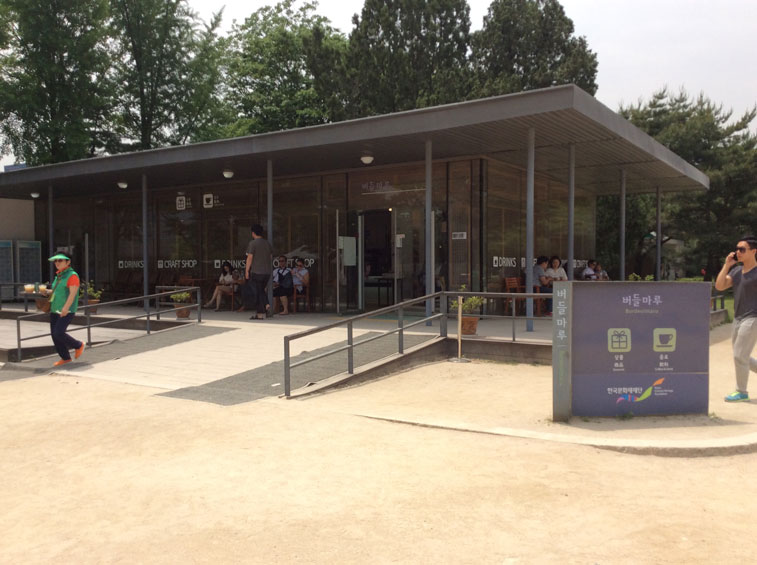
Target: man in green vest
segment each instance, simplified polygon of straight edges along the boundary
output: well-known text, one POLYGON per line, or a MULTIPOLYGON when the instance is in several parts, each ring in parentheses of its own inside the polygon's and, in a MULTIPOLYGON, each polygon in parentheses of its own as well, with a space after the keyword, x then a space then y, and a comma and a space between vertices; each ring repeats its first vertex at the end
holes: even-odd
POLYGON ((72 362, 69 350, 75 349, 75 358, 79 358, 83 353, 85 344, 75 339, 66 333, 67 328, 77 311, 80 282, 79 276, 71 267, 70 257, 64 253, 58 253, 48 259, 55 263, 56 275, 50 291, 50 332, 57 352, 61 359, 54 363, 55 367, 72 362))

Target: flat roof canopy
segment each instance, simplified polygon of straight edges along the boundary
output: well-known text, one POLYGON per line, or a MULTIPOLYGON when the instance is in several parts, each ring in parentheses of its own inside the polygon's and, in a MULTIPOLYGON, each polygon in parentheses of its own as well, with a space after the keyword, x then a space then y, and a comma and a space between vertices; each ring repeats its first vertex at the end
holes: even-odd
POLYGON ((49 185, 54 188, 55 196, 85 195, 115 186, 117 181, 126 180, 132 190, 140 187, 143 172, 150 188, 170 187, 223 182, 222 169, 233 169, 234 180, 266 178, 267 161, 272 160, 274 177, 319 174, 363 167, 359 159, 365 151, 374 155, 374 166, 424 162, 426 140, 431 140, 433 160, 461 158, 487 157, 525 168, 528 128, 536 129, 536 171, 567 184, 569 145, 575 145, 575 186, 595 194, 619 193, 620 171, 625 168, 627 192, 676 191, 709 189, 709 177, 573 84, 539 90, 286 131, 116 155, 22 169, 0 174, 0 198, 30 198, 30 192, 44 193, 49 185))

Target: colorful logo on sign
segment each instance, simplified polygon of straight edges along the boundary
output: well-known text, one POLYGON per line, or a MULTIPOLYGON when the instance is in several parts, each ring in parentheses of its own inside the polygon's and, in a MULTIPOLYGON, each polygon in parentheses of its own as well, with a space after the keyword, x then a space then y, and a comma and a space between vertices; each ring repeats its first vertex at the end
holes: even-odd
POLYGON ((651 394, 654 388, 655 387, 660 385, 664 382, 665 378, 660 378, 653 383, 653 385, 646 389, 641 395, 637 396, 630 394, 623 394, 616 400, 616 404, 623 401, 634 402, 640 402, 647 399, 651 394))

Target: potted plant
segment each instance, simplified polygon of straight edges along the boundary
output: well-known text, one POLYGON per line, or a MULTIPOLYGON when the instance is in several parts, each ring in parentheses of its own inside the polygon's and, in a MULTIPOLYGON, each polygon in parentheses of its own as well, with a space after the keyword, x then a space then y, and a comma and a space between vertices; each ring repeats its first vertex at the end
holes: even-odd
MULTIPOLYGON (((189 303, 191 296, 189 292, 183 291, 185 292, 178 292, 170 295, 171 300, 174 302, 174 308, 180 308, 184 305, 189 303)), ((189 318, 189 316, 191 311, 188 308, 176 309, 176 314, 177 318, 189 318)))
POLYGON ((92 280, 87 282, 87 283, 82 285, 80 289, 80 301, 86 291, 88 305, 93 306, 88 310, 92 314, 97 314, 97 309, 96 305, 100 303, 103 292, 103 289, 96 289, 92 280))
MULTIPOLYGON (((474 335, 476 334, 479 317, 471 314, 477 314, 484 303, 484 298, 480 296, 470 296, 464 298, 462 302, 462 309, 463 315, 461 318, 461 333, 464 335, 474 335)), ((460 288, 460 292, 466 292, 466 286, 462 285, 460 288)))

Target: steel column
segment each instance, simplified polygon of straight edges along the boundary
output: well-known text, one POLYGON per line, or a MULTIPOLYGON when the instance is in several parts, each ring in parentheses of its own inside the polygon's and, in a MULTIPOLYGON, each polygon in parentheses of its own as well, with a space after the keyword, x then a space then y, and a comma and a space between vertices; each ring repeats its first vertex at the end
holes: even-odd
MULTIPOLYGON (((534 202, 535 180, 535 128, 529 128, 527 138, 527 190, 526 213, 526 264, 525 268, 526 280, 526 286, 525 290, 528 294, 533 292, 534 232, 534 202)), ((533 299, 529 297, 526 301, 527 331, 533 331, 533 299)))
MULTIPOLYGON (((433 294, 435 285, 435 271, 433 247, 432 220, 433 209, 432 208, 432 141, 428 138, 425 143, 425 263, 426 295, 433 294)), ((429 299, 426 303, 426 317, 431 316, 433 309, 433 300, 429 299)))
POLYGON ((571 144, 569 148, 569 166, 568 225, 568 245, 567 270, 568 280, 573 280, 575 268, 574 261, 574 255, 575 251, 574 247, 575 233, 574 227, 575 217, 575 145, 571 144))
MULTIPOLYGON (((268 159, 267 162, 267 238, 272 247, 273 241, 273 168, 272 160, 268 159)), ((268 289, 267 293, 268 297, 268 302, 270 306, 270 312, 273 313, 273 285, 271 280, 269 279, 268 289)), ((269 265, 269 272, 272 272, 272 265, 269 265)))
MULTIPOLYGON (((48 185, 48 228, 49 250, 49 258, 55 254, 54 239, 53 209, 53 189, 52 185, 48 185)), ((52 284, 54 277, 54 262, 49 262, 49 283, 52 284)))
POLYGON ((661 205, 661 190, 659 184, 656 188, 657 199, 656 200, 656 217, 657 221, 656 234, 656 269, 655 280, 660 281, 661 279, 661 265, 662 243, 661 205))
MULTIPOLYGON (((141 177, 142 193, 142 209, 143 253, 143 295, 146 296, 149 294, 149 275, 148 252, 148 230, 149 232, 148 222, 147 178, 144 172, 141 177)), ((149 312, 149 299, 145 299, 143 305, 145 312, 149 312)), ((147 330, 149 334, 149 318, 147 321, 147 330)))
POLYGON ((626 279, 625 268, 626 258, 625 260, 626 252, 626 171, 624 168, 621 172, 620 201, 620 255, 619 260, 620 273, 619 278, 622 282, 626 279))

